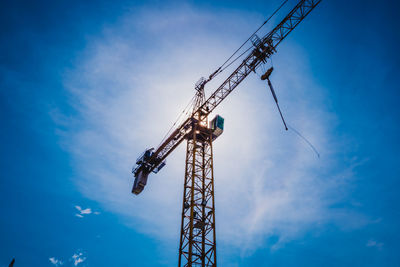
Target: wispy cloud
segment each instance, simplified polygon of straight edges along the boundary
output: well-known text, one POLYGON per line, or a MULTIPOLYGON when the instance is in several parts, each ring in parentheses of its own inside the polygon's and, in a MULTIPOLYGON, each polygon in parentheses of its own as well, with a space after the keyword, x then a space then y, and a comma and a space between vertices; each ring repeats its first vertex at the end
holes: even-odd
POLYGON ((80 212, 74 215, 80 218, 82 218, 85 216, 83 215, 88 215, 94 213, 92 214, 98 215, 101 213, 97 211, 92 212, 91 208, 82 209, 81 206, 76 205, 75 208, 80 212))
POLYGON ((63 263, 62 261, 57 259, 53 257, 50 257, 49 260, 52 264, 56 266, 60 266, 64 264, 63 263))
MULTIPOLYGON (((78 265, 86 260, 86 258, 83 254, 83 253, 78 251, 78 252, 73 254, 68 260, 68 262, 73 262, 71 263, 75 266, 79 266, 78 265)), ((60 260, 55 258, 56 257, 50 257, 49 260, 52 264, 56 266, 60 266, 64 264, 64 262, 60 260)))
POLYGON ((373 239, 370 239, 366 244, 367 247, 374 247, 380 250, 381 249, 383 248, 384 244, 381 242, 379 242, 373 239))
MULTIPOLYGON (((152 11, 143 10, 136 14, 129 14, 112 28, 106 28, 102 37, 92 40, 77 62, 77 67, 66 74, 65 85, 71 93, 74 106, 79 114, 72 123, 70 133, 59 132, 63 139, 65 148, 72 153, 79 176, 75 178, 77 185, 86 196, 99 202, 108 210, 121 214, 132 227, 163 239, 175 241, 179 230, 179 211, 183 184, 184 146, 179 147, 169 158, 167 165, 159 174, 150 176, 147 187, 141 195, 133 196, 130 192, 133 180, 129 171, 135 159, 146 147, 155 146, 194 93, 193 85, 200 76, 209 74, 235 49, 259 21, 248 14, 215 14, 186 8, 167 11, 159 17, 161 21, 154 22, 152 11), (141 33, 133 31, 141 28, 141 33)), ((215 111, 225 117, 225 132, 214 144, 215 187, 219 242, 240 248, 247 254, 271 236, 279 236, 278 241, 269 245, 276 249, 306 232, 331 222, 343 228, 362 227, 369 219, 349 209, 334 208, 335 204, 347 197, 347 188, 355 175, 355 166, 362 160, 356 159, 343 160, 338 153, 347 146, 346 140, 333 137, 334 126, 338 123, 334 114, 324 109, 324 88, 314 81, 301 48, 289 40, 283 55, 274 60, 276 71, 272 78, 287 120, 319 149, 322 158, 317 158, 307 145, 293 133, 283 131, 280 119, 265 84, 255 76, 250 77, 215 111)), ((219 78, 208 87, 211 91, 221 82, 219 78)))
POLYGON ((79 206, 75 206, 75 207, 80 213, 81 214, 91 214, 92 212, 93 211, 89 208, 83 209, 79 206))
POLYGON ((78 265, 86 260, 86 257, 84 257, 82 252, 78 252, 80 253, 75 253, 72 257, 72 259, 74 266, 78 266, 78 265))

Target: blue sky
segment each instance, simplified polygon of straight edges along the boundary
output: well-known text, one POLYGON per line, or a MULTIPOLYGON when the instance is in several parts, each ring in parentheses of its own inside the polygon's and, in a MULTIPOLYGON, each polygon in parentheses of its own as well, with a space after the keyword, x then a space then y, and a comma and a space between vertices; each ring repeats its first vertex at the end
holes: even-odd
MULTIPOLYGON (((98 1, 94 4, 80 1, 13 1, 2 5, 0 40, 0 116, 1 120, 0 237, 0 267, 7 266, 14 256, 17 266, 176 266, 178 258, 179 225, 185 149, 183 144, 169 158, 166 167, 158 174, 150 177, 148 185, 140 196, 130 194, 133 179, 129 171, 137 156, 147 147, 156 146, 194 93, 194 84, 199 78, 211 74, 273 11, 281 1, 269 1, 184 1, 98 1)), ((400 211, 399 206, 399 107, 399 21, 397 17, 398 4, 394 1, 323 1, 282 43, 268 65, 276 68, 271 78, 287 121, 311 141, 321 154, 320 158, 292 131, 285 132, 267 87, 256 75, 251 75, 214 112, 225 117, 225 132, 214 144, 218 264, 225 266, 399 266, 400 211)), ((282 11, 263 30, 264 34, 278 22, 296 2, 289 1, 282 11)), ((209 95, 233 69, 228 69, 205 89, 209 95)))

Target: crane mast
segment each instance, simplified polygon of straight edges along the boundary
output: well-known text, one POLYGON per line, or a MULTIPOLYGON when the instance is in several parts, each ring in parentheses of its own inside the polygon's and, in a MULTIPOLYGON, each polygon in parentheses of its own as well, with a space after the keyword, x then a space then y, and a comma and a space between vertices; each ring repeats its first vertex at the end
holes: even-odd
POLYGON ((132 192, 138 194, 142 191, 147 182, 148 175, 152 172, 157 173, 165 164, 165 159, 183 140, 187 140, 187 146, 184 187, 182 207, 181 234, 179 252, 179 266, 216 266, 215 206, 214 193, 213 158, 212 143, 223 131, 223 119, 218 116, 214 119, 209 127, 208 116, 251 72, 255 72, 259 66, 266 63, 284 38, 319 4, 322 0, 300 0, 284 19, 272 30, 260 39, 255 33, 252 37, 253 48, 241 63, 217 89, 205 101, 204 90, 205 84, 221 71, 221 67, 207 78, 200 80, 196 85, 196 94, 192 112, 161 144, 156 150, 149 149, 136 161, 137 165, 132 171, 136 177, 132 192))

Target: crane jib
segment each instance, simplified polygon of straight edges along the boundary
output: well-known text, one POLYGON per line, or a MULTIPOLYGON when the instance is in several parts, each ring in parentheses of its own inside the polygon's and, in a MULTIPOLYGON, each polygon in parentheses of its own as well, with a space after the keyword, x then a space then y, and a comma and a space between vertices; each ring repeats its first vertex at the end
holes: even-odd
POLYGON ((276 48, 285 37, 316 7, 322 0, 303 0, 298 3, 280 23, 271 31, 262 38, 260 43, 256 46, 242 62, 230 75, 199 108, 178 127, 156 150, 147 163, 147 168, 146 172, 150 172, 163 162, 168 155, 186 138, 186 134, 190 131, 194 119, 193 114, 201 114, 207 116, 253 71, 254 71, 274 53, 276 52, 276 48))

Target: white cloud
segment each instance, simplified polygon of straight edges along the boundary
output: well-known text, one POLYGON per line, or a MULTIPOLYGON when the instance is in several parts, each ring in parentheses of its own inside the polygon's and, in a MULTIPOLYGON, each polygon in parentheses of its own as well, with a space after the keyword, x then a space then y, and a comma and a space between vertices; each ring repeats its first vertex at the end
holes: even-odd
POLYGON ((75 206, 76 209, 82 214, 91 214, 92 212, 93 211, 89 208, 83 209, 79 206, 75 206))
POLYGON ((72 260, 74 264, 74 266, 76 266, 81 263, 85 261, 86 259, 86 257, 83 257, 83 253, 79 252, 81 253, 76 253, 72 256, 72 260))
POLYGON ((62 261, 57 259, 53 257, 50 257, 49 260, 53 265, 58 266, 63 265, 63 262, 62 261))
MULTIPOLYGON (((67 121, 72 128, 67 132, 59 131, 66 149, 73 154, 75 167, 80 172, 75 181, 83 194, 101 203, 105 209, 123 215, 127 224, 138 230, 169 241, 178 240, 185 148, 182 144, 169 158, 166 166, 159 174, 150 176, 147 187, 140 196, 130 194, 133 179, 129 171, 137 156, 147 147, 156 146, 166 131, 194 93, 193 85, 201 75, 208 75, 239 45, 263 18, 248 14, 222 13, 216 14, 186 8, 167 10, 154 21, 153 11, 143 10, 136 14, 129 14, 113 27, 104 29, 103 36, 93 39, 76 62, 77 67, 66 74, 65 85, 71 93, 72 103, 80 115, 67 121)), ((266 85, 253 75, 246 79, 214 113, 225 117, 225 133, 214 143, 214 163, 218 237, 220 243, 239 248, 244 253, 251 252, 271 236, 279 236, 278 241, 269 246, 277 248, 307 232, 331 222, 345 229, 360 227, 369 220, 352 211, 331 207, 345 197, 359 159, 352 159, 346 162, 338 157, 338 152, 346 147, 345 140, 335 139, 332 133, 337 122, 335 116, 325 109, 325 89, 314 81, 303 50, 289 36, 285 46, 274 59, 275 70, 271 78, 287 120, 317 147, 322 156, 319 160, 305 143, 293 133, 284 131, 278 114, 266 85)), ((208 85, 208 94, 229 74, 229 70, 208 85)), ((76 207, 83 215, 81 207, 76 207)))
MULTIPOLYGON (((69 261, 73 261, 71 262, 76 266, 81 263, 85 261, 86 259, 86 257, 84 257, 82 252, 78 252, 73 254, 69 261)), ((64 264, 61 260, 59 260, 54 257, 50 257, 49 260, 52 264, 56 266, 60 266, 64 264)))
POLYGON ((81 218, 85 217, 84 216, 84 215, 88 215, 94 213, 92 214, 98 215, 101 213, 97 211, 92 212, 91 208, 82 209, 81 206, 76 205, 75 207, 79 212, 80 213, 74 215, 81 218))
POLYGON ((373 239, 370 239, 366 244, 367 247, 374 247, 378 249, 382 249, 384 245, 384 244, 373 239))

